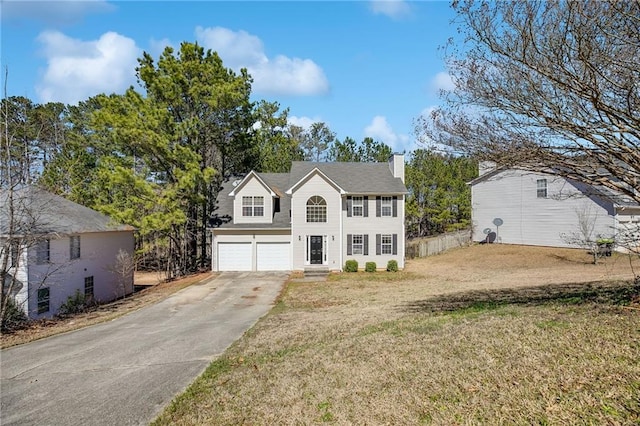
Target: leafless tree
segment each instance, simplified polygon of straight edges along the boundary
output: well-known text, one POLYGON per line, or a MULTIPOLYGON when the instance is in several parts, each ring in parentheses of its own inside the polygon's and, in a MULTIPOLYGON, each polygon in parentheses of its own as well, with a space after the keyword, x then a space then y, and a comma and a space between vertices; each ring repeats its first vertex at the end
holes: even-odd
POLYGON ((640 203, 640 2, 607 0, 569 1, 510 1, 492 2, 464 0, 453 2, 460 34, 465 37, 463 43, 449 42, 444 51, 455 90, 443 93, 445 106, 416 121, 416 129, 425 144, 441 144, 455 151, 475 156, 480 160, 491 160, 503 166, 516 166, 534 171, 544 170, 591 185, 601 185, 640 203))
POLYGON ((135 270, 136 262, 134 256, 126 250, 120 249, 117 254, 115 262, 112 268, 112 272, 118 277, 118 282, 119 294, 123 295, 123 297, 128 293, 127 290, 128 284, 133 282, 133 275, 135 270))
POLYGON ((614 240, 600 234, 595 234, 596 223, 599 215, 593 209, 591 203, 585 203, 582 207, 576 208, 575 212, 577 217, 577 230, 561 234, 562 240, 571 245, 587 249, 593 255, 593 264, 597 264, 599 258, 606 254, 607 244, 609 244, 608 250, 610 250, 614 240))
MULTIPOLYGON (((34 251, 40 245, 56 237, 55 233, 50 232, 50 226, 46 219, 47 207, 28 191, 28 180, 22 172, 20 162, 14 162, 12 146, 13 136, 9 129, 8 103, 3 103, 4 107, 0 112, 2 116, 0 123, 0 152, 0 219, 0 326, 4 330, 12 306, 19 310, 25 310, 21 303, 27 302, 27 273, 25 268, 30 250, 34 251), (23 292, 25 300, 18 300, 17 296, 23 292), (17 173, 14 168, 20 169, 17 173)), ((38 280, 40 286, 46 285, 48 280, 62 270, 67 264, 46 261, 46 266, 41 268, 38 280)), ((4 92, 6 98, 6 85, 8 70, 5 70, 5 83, 4 92)))

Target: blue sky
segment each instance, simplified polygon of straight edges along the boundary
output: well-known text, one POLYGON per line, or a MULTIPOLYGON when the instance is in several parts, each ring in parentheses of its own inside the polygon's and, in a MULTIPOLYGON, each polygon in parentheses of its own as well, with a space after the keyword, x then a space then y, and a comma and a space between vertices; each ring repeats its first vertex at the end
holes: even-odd
POLYGON ((325 122, 341 140, 348 136, 360 141, 368 136, 386 143, 397 151, 410 151, 416 148, 413 119, 439 105, 438 90, 453 88, 439 47, 456 34, 452 23, 453 13, 446 1, 281 1, 192 1, 29 1, 1 0, 1 45, 2 80, 4 88, 4 69, 8 66, 7 95, 25 96, 36 102, 56 101, 73 104, 99 93, 122 93, 130 85, 137 86, 135 75, 136 60, 145 50, 156 59, 167 44, 176 47, 183 41, 195 42, 218 52, 226 66, 235 70, 245 66, 254 78, 252 99, 278 102, 282 108, 289 108, 290 122, 305 127, 314 122, 325 122))

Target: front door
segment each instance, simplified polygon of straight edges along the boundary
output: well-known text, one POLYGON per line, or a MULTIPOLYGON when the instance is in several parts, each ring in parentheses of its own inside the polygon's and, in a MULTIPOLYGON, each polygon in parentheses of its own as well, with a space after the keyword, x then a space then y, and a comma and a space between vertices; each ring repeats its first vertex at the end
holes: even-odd
POLYGON ((323 253, 322 249, 323 243, 323 236, 310 236, 310 264, 323 264, 323 253))

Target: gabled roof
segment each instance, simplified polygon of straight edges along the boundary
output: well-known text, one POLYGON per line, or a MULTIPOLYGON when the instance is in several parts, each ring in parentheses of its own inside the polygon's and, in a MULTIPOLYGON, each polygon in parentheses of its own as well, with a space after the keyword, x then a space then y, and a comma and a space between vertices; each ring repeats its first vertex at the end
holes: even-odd
POLYGON ((250 224, 252 223, 237 224, 233 223, 233 203, 234 197, 228 195, 234 188, 233 183, 237 180, 233 178, 223 183, 216 201, 216 205, 214 213, 211 219, 211 226, 218 228, 233 229, 291 229, 289 212, 291 207, 291 198, 283 193, 288 186, 289 180, 289 173, 257 173, 261 179, 277 196, 280 204, 280 211, 274 212, 271 223, 250 224))
POLYGON ((400 178, 395 178, 392 174, 387 163, 336 162, 332 163, 312 162, 293 162, 290 174, 290 187, 293 187, 313 170, 317 168, 320 171, 338 187, 348 194, 403 194, 407 193, 407 189, 400 178))
POLYGON ((347 192, 339 186, 317 167, 315 167, 303 177, 292 185, 290 188, 286 190, 286 194, 290 195, 299 187, 303 185, 312 177, 316 175, 320 175, 323 179, 336 189, 340 194, 344 194, 347 192))
MULTIPOLYGON (((99 232, 122 231, 132 231, 136 229, 131 226, 116 223, 108 216, 49 192, 35 187, 23 187, 13 192, 14 219, 15 223, 14 233, 23 235, 32 234, 59 234, 63 235, 99 232)), ((0 189, 0 235, 6 235, 9 231, 10 210, 8 190, 0 189)))
POLYGON ((235 196, 237 191, 244 187, 253 177, 269 192, 272 197, 276 195, 273 190, 269 186, 255 171, 251 171, 238 183, 237 183, 233 189, 229 194, 231 196, 235 196))

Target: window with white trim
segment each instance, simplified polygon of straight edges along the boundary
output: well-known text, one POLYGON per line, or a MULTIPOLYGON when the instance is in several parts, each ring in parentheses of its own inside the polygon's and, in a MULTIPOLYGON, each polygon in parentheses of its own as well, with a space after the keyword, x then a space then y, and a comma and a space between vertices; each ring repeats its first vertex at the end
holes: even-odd
POLYGON ((362 255, 364 252, 364 238, 362 234, 354 234, 352 237, 352 254, 355 255, 362 255))
POLYGON ((70 239, 70 259, 76 259, 80 258, 81 247, 80 246, 80 236, 71 236, 70 239))
POLYGON ((537 182, 537 198, 547 198, 547 179, 538 179, 537 182))
POLYGON ((260 217, 264 216, 264 196, 242 196, 242 216, 252 217, 260 217))
POLYGON ((382 234, 381 237, 381 254, 392 254, 393 241, 392 236, 391 234, 382 234))
POLYGON ((36 264, 45 264, 50 262, 50 239, 45 239, 37 242, 36 249, 36 264))
POLYGON ((41 314, 50 311, 50 289, 47 287, 38 289, 37 294, 37 310, 38 314, 41 314))
POLYGON ((360 217, 364 216, 364 197, 360 196, 353 196, 352 199, 352 216, 360 216, 360 217))
POLYGON ((308 199, 306 206, 306 223, 321 223, 327 222, 327 204, 324 198, 317 196, 313 196, 308 199))
POLYGON ((391 217, 393 213, 392 214, 393 210, 392 197, 388 196, 382 196, 381 199, 381 216, 384 217, 391 217))

